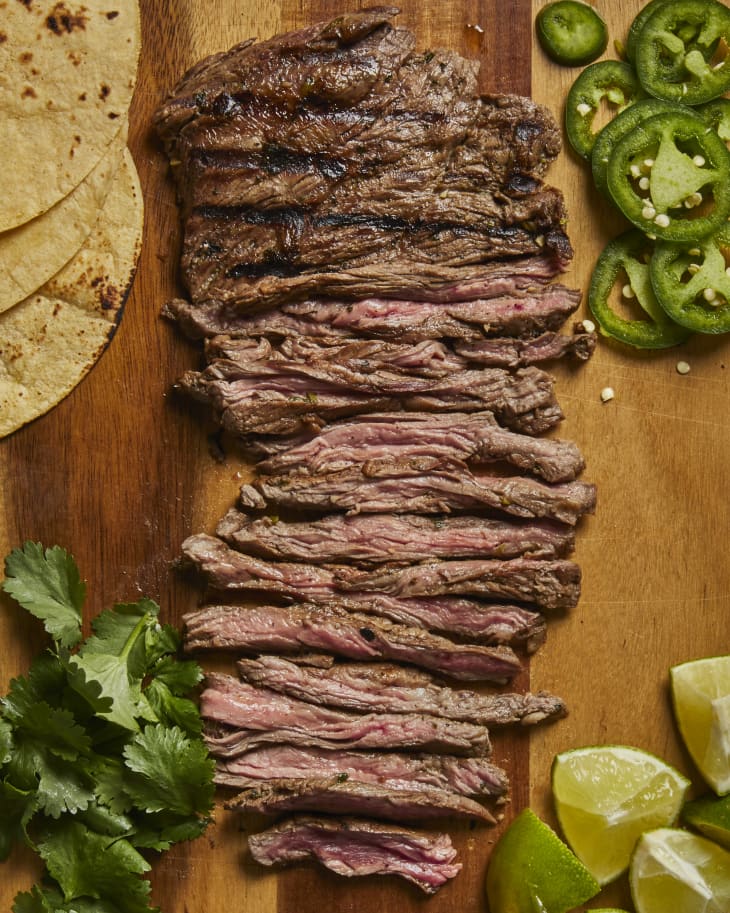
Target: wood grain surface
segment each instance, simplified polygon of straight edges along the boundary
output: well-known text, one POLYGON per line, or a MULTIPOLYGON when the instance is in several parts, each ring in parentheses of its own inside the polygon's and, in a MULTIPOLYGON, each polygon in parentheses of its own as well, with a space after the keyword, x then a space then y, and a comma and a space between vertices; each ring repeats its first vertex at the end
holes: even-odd
MULTIPOLYGON (((587 457, 586 478, 599 484, 599 511, 580 528, 577 557, 584 574, 583 598, 571 616, 552 623, 546 646, 516 683, 519 688, 548 688, 567 699, 571 716, 552 727, 495 736, 495 758, 509 770, 513 787, 504 823, 528 803, 552 821, 548 790, 550 763, 555 752, 584 744, 625 743, 647 748, 697 776, 675 737, 667 694, 667 668, 675 662, 728 651, 730 583, 728 496, 730 341, 698 339, 665 354, 637 355, 601 343, 592 361, 579 369, 556 368, 558 397, 567 416, 559 434, 577 441, 587 457), (616 398, 603 405, 599 392, 610 385, 616 398), (680 357, 692 366, 685 377, 675 371, 680 357)), ((161 602, 165 619, 176 624, 198 595, 170 569, 185 535, 210 528, 233 500, 247 466, 214 448, 205 420, 169 391, 176 377, 199 362, 199 351, 158 316, 162 303, 177 292, 178 221, 164 156, 150 129, 151 113, 185 69, 199 58, 250 36, 263 38, 343 10, 335 0, 142 0, 143 54, 130 125, 130 145, 140 173, 146 204, 145 243, 134 289, 115 339, 92 372, 55 410, 0 443, 0 555, 29 538, 72 551, 88 584, 90 616, 114 601, 149 596, 161 602)), ((246 825, 219 809, 216 824, 202 840, 175 848, 154 868, 153 897, 166 913, 320 913, 323 909, 372 913, 384 910, 486 913, 483 882, 489 851, 502 829, 450 827, 465 869, 432 900, 392 879, 345 880, 307 866, 273 874, 256 867, 245 854, 246 825)), ((552 66, 533 41, 533 16, 544 3, 527 0, 405 0, 399 22, 416 30, 420 47, 446 46, 480 59, 482 90, 529 93, 561 117, 564 97, 577 71, 552 66)), ((585 167, 566 151, 547 176, 566 193, 576 257, 566 283, 585 289, 597 252, 622 224, 591 191, 585 167)), ((6 599, 0 599, 0 692, 43 645, 42 632, 6 599)), ((18 850, 0 871, 0 909, 10 911, 14 894, 38 875, 32 856, 18 850)), ((640 0, 602 0, 593 4, 606 16, 612 38, 623 38, 640 0)), ((627 886, 621 882, 592 906, 629 905, 627 886)))

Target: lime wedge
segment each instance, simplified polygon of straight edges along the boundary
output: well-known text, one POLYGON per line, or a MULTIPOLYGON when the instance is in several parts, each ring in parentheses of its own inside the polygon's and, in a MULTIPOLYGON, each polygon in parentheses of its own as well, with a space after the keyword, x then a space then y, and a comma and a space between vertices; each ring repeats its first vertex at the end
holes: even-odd
POLYGON ((565 913, 584 903, 599 892, 600 886, 555 832, 529 809, 525 809, 511 824, 500 839, 492 852, 486 879, 486 888, 490 913, 565 913))
POLYGON ((675 714, 680 732, 687 748, 702 776, 715 792, 721 795, 730 793, 730 656, 720 656, 688 662, 673 667, 670 671, 670 681, 675 714))
POLYGON ((690 802, 686 803, 682 811, 682 818, 684 822, 710 839, 730 850, 730 795, 720 798, 714 796, 705 796, 690 802))
POLYGON ((630 883, 632 896, 637 913, 727 913, 730 909, 730 853, 708 840, 680 829, 664 828, 645 833, 638 842, 630 865, 630 883))
POLYGON ((678 817, 689 783, 687 779, 660 759, 642 750, 623 746, 596 746, 567 751, 556 756, 552 768, 552 789, 557 816, 565 838, 574 852, 600 884, 605 885, 627 870, 636 841, 644 831, 673 824, 678 817))

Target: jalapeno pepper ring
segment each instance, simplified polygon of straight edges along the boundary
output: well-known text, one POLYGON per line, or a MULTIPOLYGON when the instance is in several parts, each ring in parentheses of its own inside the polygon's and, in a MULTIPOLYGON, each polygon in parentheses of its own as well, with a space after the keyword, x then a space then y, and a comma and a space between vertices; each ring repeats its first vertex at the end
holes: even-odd
POLYGON ((591 165, 594 182, 599 191, 608 195, 608 181, 607 176, 608 164, 611 153, 618 141, 626 135, 640 123, 657 114, 676 112, 676 104, 652 98, 647 98, 639 100, 621 112, 600 131, 594 144, 591 156, 591 165))
POLYGON ((586 67, 573 83, 566 100, 565 117, 566 132, 571 146, 583 158, 589 159, 598 131, 593 132, 593 121, 601 104, 604 99, 616 108, 617 114, 644 94, 632 67, 620 61, 604 60, 586 67))
POLYGON ((720 96, 730 88, 730 61, 727 50, 730 45, 730 9, 715 0, 674 0, 660 5, 646 20, 636 40, 635 61, 639 79, 645 91, 652 96, 689 105, 697 105, 720 96))
POLYGON ((638 230, 630 230, 609 243, 600 256, 594 271, 588 295, 589 306, 603 334, 631 346, 646 349, 661 349, 680 344, 689 337, 690 331, 672 321, 657 302, 650 280, 648 260, 654 245, 638 230), (609 300, 617 281, 623 281, 624 277, 628 278, 628 291, 647 315, 647 319, 624 319, 610 305, 609 300))
POLYGON ((556 62, 568 66, 577 66, 591 62, 601 55, 606 48, 608 41, 608 32, 605 22, 591 6, 577 0, 558 0, 544 7, 538 14, 536 21, 536 28, 539 41, 546 53, 556 62))
POLYGON ((631 24, 628 32, 626 44, 626 57, 630 62, 634 63, 636 58, 636 49, 639 36, 646 22, 657 9, 660 6, 666 4, 670 0, 650 0, 639 12, 631 24))
POLYGON ((640 123, 619 141, 610 156, 607 168, 607 184, 611 198, 632 223, 646 233, 662 240, 682 242, 698 240, 719 230, 730 216, 730 152, 719 137, 700 116, 687 109, 673 113, 656 115, 640 123))
POLYGON ((726 227, 723 231, 706 239, 695 246, 658 243, 650 262, 650 277, 658 302, 667 315, 676 323, 694 332, 708 334, 718 334, 730 331, 730 276, 727 271, 728 265, 724 252, 730 245, 730 228, 726 227))

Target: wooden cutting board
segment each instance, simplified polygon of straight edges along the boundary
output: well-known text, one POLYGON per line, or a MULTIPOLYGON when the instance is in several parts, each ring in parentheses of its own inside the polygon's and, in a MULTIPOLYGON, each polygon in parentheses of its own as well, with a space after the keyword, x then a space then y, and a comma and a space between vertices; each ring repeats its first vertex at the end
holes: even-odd
MULTIPOLYGON (((516 684, 521 688, 545 688, 564 696, 571 715, 555 726, 495 736, 495 758, 509 770, 513 786, 505 822, 528 803, 552 821, 548 788, 550 763, 555 752, 590 743, 627 743, 651 750, 696 776, 674 733, 667 695, 667 668, 675 662, 728 651, 730 586, 728 486, 730 451, 730 340, 694 340, 680 349, 652 356, 624 352, 602 342, 590 363, 578 369, 557 367, 558 395, 567 417, 559 433, 578 442, 587 457, 586 477, 599 485, 599 508, 580 530, 577 553, 584 575, 583 598, 571 616, 552 622, 548 642, 516 684), (599 392, 613 386, 616 398, 603 405, 599 392), (679 358, 691 364, 689 375, 676 373, 679 358)), ((199 58, 253 35, 261 38, 324 18, 345 8, 333 0, 142 0, 144 50, 130 125, 130 145, 140 172, 146 204, 145 244, 134 289, 118 334, 96 368, 58 408, 0 443, 0 555, 27 539, 62 545, 73 553, 89 586, 89 614, 113 602, 148 595, 161 603, 165 620, 176 623, 197 597, 169 568, 186 534, 209 529, 233 500, 246 466, 215 451, 203 418, 169 392, 172 381, 187 368, 198 364, 199 352, 158 316, 162 303, 176 292, 177 212, 162 150, 150 132, 151 113, 184 70, 199 58)), ((216 824, 202 840, 176 848, 154 869, 154 898, 166 913, 228 910, 243 913, 319 913, 324 909, 370 913, 383 910, 485 913, 483 882, 489 851, 502 829, 451 827, 465 869, 453 883, 426 902, 416 890, 390 879, 345 880, 307 866, 272 875, 247 859, 242 823, 220 810, 216 824)), ((486 91, 530 93, 560 117, 566 92, 577 71, 551 66, 533 40, 533 18, 543 2, 487 0, 405 0, 400 22, 415 30, 421 47, 442 45, 481 59, 481 87, 486 91)), ((547 177, 566 193, 576 257, 565 281, 584 289, 602 244, 622 226, 591 191, 586 168, 566 150, 547 177)), ((0 693, 43 644, 41 632, 6 599, 0 600, 0 693)), ((28 887, 37 874, 31 855, 18 851, 0 871, 0 909, 10 910, 15 892, 28 887)), ((601 0, 595 4, 609 23, 612 38, 623 39, 640 0, 601 0)), ((629 905, 626 886, 621 883, 593 906, 629 905)))

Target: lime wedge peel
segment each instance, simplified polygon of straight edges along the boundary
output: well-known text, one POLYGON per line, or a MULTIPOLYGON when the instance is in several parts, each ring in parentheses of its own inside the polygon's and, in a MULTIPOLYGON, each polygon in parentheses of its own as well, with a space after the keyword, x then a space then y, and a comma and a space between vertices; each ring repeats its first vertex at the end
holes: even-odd
POLYGON ((682 811, 682 819, 685 824, 727 849, 730 850, 730 795, 719 798, 713 795, 708 795, 686 803, 682 811))
POLYGON ((601 885, 605 885, 619 877, 628 867, 636 842, 644 831, 674 824, 678 817, 690 783, 683 775, 657 757, 637 748, 622 746, 591 746, 561 753, 554 758, 551 775, 553 796, 557 817, 563 834, 572 850, 601 885))
POLYGON ((632 897, 637 913, 726 913, 730 908, 730 853, 709 840, 678 828, 662 828, 644 833, 638 842, 630 865, 630 885, 632 897))
POLYGON ((487 871, 486 888, 490 913, 568 913, 599 893, 600 886, 557 834, 528 808, 521 812, 508 827, 493 850, 487 871))
POLYGON ((719 795, 730 794, 730 656, 719 656, 687 662, 670 668, 670 683, 675 716, 681 736, 701 775, 712 789, 719 795))

